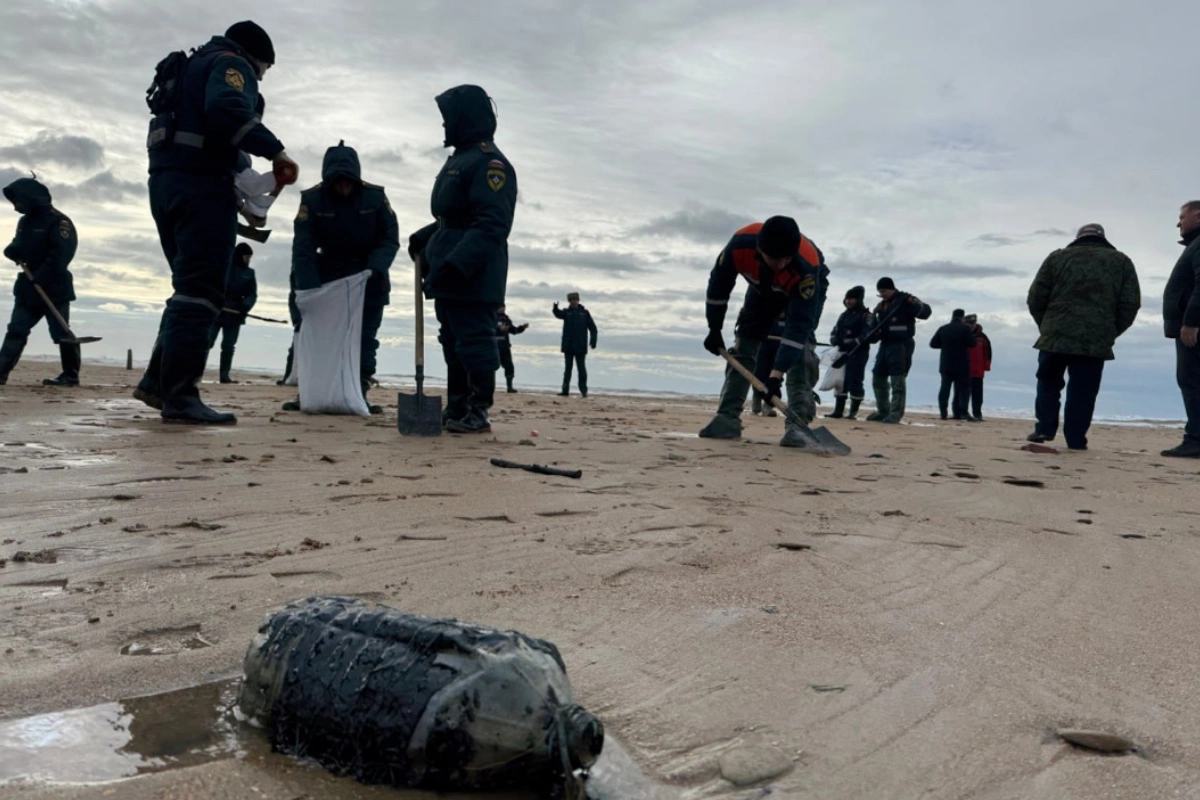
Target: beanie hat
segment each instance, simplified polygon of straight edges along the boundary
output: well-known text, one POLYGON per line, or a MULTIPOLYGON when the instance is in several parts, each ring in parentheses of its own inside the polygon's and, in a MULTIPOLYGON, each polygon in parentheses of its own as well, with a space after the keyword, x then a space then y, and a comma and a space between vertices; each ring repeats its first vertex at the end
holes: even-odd
POLYGON ((572 300, 579 301, 579 293, 575 292, 569 292, 567 296, 568 301, 572 300))
POLYGON ((970 314, 965 316, 963 321, 968 324, 972 325, 976 324, 977 320, 977 314, 970 314))
POLYGON ((1078 230, 1076 238, 1081 238, 1089 236, 1104 238, 1105 234, 1104 228, 1100 224, 1094 223, 1090 223, 1083 226, 1078 230))
POLYGON ((771 258, 781 258, 795 255, 799 248, 801 240, 800 230, 795 220, 789 217, 774 216, 769 218, 764 222, 757 235, 757 246, 765 255, 771 258))
POLYGON ((849 299, 853 298, 861 303, 864 299, 865 295, 865 288, 862 286, 855 286, 846 292, 845 298, 849 299))
POLYGON ((239 242, 235 247, 234 254, 238 257, 243 257, 247 255, 253 255, 253 250, 249 245, 243 242, 239 242))
POLYGON ((882 277, 877 283, 876 290, 895 290, 895 282, 889 277, 882 277))
POLYGON ((255 23, 247 20, 235 23, 225 33, 225 37, 240 45, 249 55, 258 60, 273 65, 275 61, 275 53, 271 39, 264 29, 255 23))
POLYGON ((952 320, 962 320, 965 316, 965 311, 962 309, 955 309, 952 313, 952 320))

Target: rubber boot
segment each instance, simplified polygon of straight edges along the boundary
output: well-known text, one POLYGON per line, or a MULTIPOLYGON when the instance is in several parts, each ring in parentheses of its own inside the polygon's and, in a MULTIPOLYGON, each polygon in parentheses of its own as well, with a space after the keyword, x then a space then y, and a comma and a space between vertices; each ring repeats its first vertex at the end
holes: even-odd
POLYGON ((835 395, 835 408, 833 412, 825 415, 826 418, 839 419, 843 418, 847 399, 847 395, 835 395))
POLYGON ((740 419, 734 419, 718 413, 705 427, 700 430, 699 435, 702 438, 727 439, 741 439, 742 427, 740 419))
POLYGON ((515 389, 513 385, 514 375, 506 375, 506 393, 517 393, 518 390, 515 389))
POLYGON ((495 383, 495 370, 472 372, 469 376, 470 393, 468 403, 468 413, 462 418, 449 420, 446 425, 446 430, 453 433, 490 433, 491 428, 488 412, 494 401, 495 383))
POLYGON ((133 393, 134 397, 155 410, 161 410, 163 406, 161 394, 162 338, 161 333, 156 339, 146 371, 140 380, 133 393))
POLYGON ((762 395, 755 391, 753 394, 751 404, 751 413, 757 415, 761 414, 763 410, 763 406, 762 395))
POLYGON ((276 381, 276 385, 284 385, 293 368, 294 346, 290 346, 288 352, 283 377, 276 381))
POLYGON ((163 404, 162 417, 164 423, 196 425, 235 425, 237 420, 234 414, 219 412, 207 406, 200 398, 198 385, 204 371, 209 352, 208 333, 214 314, 206 307, 200 304, 169 300, 164 315, 160 377, 163 404))
POLYGON ((863 398, 852 398, 850 400, 849 410, 845 418, 848 420, 857 420, 857 414, 863 398))
POLYGON ((50 386, 60 386, 73 387, 79 385, 78 376, 81 358, 80 348, 78 344, 63 343, 59 345, 62 371, 55 379, 44 379, 41 385, 50 386))
POLYGON ((875 375, 873 378, 873 388, 876 400, 876 411, 865 418, 869 421, 882 421, 887 417, 891 410, 889 387, 887 376, 875 375))
POLYGON ((222 350, 220 353, 219 376, 219 383, 224 384, 229 384, 234 383, 230 377, 230 371, 234 354, 233 351, 228 351, 222 350))
POLYGON ((777 417, 778 413, 776 409, 772 406, 766 406, 762 412, 762 417, 777 417))
POLYGON ((27 338, 20 338, 8 333, 0 346, 0 385, 6 385, 9 374, 18 361, 26 344, 27 338))
POLYGON ((469 413, 470 383, 467 373, 456 359, 447 361, 447 403, 442 415, 443 421, 443 427, 447 428, 450 421, 464 418, 469 413))
POLYGON ((899 424, 903 417, 905 412, 906 398, 906 376, 897 375, 891 377, 891 402, 890 413, 884 418, 884 422, 890 424, 899 424))
POLYGON ((371 384, 370 380, 366 379, 361 381, 362 394, 371 415, 378 415, 383 413, 383 408, 379 405, 372 405, 368 399, 368 394, 371 384))

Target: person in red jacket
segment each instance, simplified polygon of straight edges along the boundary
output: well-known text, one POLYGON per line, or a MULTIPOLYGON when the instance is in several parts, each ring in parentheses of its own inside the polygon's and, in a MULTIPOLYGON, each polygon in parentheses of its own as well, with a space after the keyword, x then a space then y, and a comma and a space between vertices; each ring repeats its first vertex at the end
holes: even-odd
POLYGON ((983 386, 985 373, 991 370, 992 354, 992 348, 989 337, 983 332, 982 326, 977 323, 977 317, 974 313, 964 317, 964 322, 973 328, 977 345, 969 350, 970 358, 970 395, 972 417, 977 421, 982 421, 983 386))

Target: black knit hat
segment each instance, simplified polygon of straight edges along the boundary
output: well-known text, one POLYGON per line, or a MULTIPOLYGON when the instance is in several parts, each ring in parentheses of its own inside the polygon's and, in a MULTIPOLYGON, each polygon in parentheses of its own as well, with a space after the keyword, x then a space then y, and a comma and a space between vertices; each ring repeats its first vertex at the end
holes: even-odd
POLYGON ((273 65, 275 61, 275 53, 271 39, 264 29, 255 23, 247 20, 235 23, 225 33, 225 37, 240 45, 249 55, 258 60, 273 65))
POLYGON ((845 299, 850 299, 852 298, 862 303, 865 297, 865 288, 862 286, 855 286, 846 292, 845 299))
POLYGON ((249 245, 243 242, 239 242, 235 247, 234 253, 235 257, 243 257, 249 255, 253 255, 253 250, 249 245))
POLYGON ((877 283, 876 289, 880 291, 885 290, 894 290, 896 289, 894 281, 889 277, 882 277, 877 283))
POLYGON ((767 219, 763 224, 757 235, 757 246, 765 255, 771 258, 781 258, 795 255, 800 247, 801 235, 797 224, 793 218, 781 216, 774 216, 767 219))

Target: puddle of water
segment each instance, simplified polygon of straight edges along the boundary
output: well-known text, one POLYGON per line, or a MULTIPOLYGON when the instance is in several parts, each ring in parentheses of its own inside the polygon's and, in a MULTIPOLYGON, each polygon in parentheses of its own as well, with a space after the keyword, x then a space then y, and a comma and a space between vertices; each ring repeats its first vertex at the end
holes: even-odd
MULTIPOLYGON (((359 799, 366 788, 349 778, 338 777, 313 764, 272 753, 263 732, 239 721, 235 710, 240 680, 226 680, 174 691, 0 723, 0 795, 5 785, 80 784, 121 781, 145 774, 197 766, 230 759, 242 759, 277 775, 287 771, 291 781, 302 783, 309 792, 305 796, 337 800, 359 799)), ((669 800, 681 795, 649 782, 626 751, 612 738, 608 737, 588 784, 588 800, 669 800)), ((466 800, 485 797, 491 800, 534 800, 533 794, 518 792, 472 794, 431 792, 373 787, 369 796, 409 800, 466 800)))

